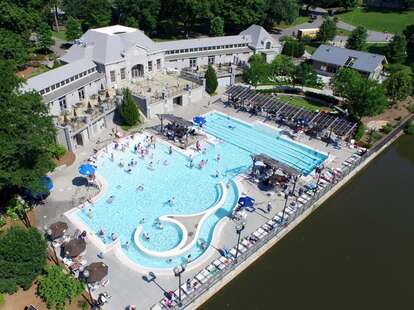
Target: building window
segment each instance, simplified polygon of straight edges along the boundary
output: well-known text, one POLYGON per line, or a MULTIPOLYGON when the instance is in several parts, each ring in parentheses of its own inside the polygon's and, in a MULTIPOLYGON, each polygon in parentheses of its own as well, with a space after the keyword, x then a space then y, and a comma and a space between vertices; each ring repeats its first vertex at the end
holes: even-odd
POLYGON ((47 87, 45 92, 47 93, 50 92, 50 88, 48 87, 47 87))
POLYGON ((58 99, 61 111, 63 112, 64 111, 67 109, 66 101, 66 97, 64 96, 58 99))
POLYGON ((268 41, 266 44, 266 49, 270 49, 271 47, 271 42, 268 41))
POLYGON ((208 56, 208 64, 210 65, 214 65, 215 61, 215 56, 208 56))
POLYGON ((79 88, 78 90, 79 100, 82 101, 85 99, 85 94, 83 86, 82 88, 79 88))
POLYGON ((190 58, 189 63, 190 67, 193 68, 197 66, 197 59, 195 58, 190 58))
POLYGON ((111 82, 115 82, 116 81, 115 72, 116 71, 112 70, 110 72, 110 78, 111 82))
POLYGON ((161 59, 157 59, 156 61, 157 65, 157 70, 160 70, 161 68, 161 59))
POLYGON ((121 68, 120 70, 121 80, 124 80, 126 77, 126 69, 125 68, 121 68))
POLYGON ((41 96, 42 95, 46 92, 45 91, 43 88, 40 92, 41 96))
POLYGON ((151 72, 153 70, 152 61, 148 61, 148 71, 151 72))

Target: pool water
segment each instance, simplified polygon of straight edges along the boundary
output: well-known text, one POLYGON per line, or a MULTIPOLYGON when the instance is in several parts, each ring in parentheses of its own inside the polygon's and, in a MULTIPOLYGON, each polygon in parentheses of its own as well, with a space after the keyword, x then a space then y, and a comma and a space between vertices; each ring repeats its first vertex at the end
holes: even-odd
POLYGON ((264 153, 287 164, 302 170, 304 174, 308 174, 326 159, 325 155, 280 137, 278 132, 268 127, 247 124, 218 113, 211 113, 206 116, 207 122, 204 127, 205 131, 219 139, 221 144, 204 144, 206 151, 193 157, 195 166, 191 169, 189 158, 183 154, 175 151, 170 155, 166 144, 157 141, 155 148, 151 148, 149 154, 143 159, 133 152, 133 145, 139 140, 132 141, 126 151, 115 150, 110 145, 108 153, 102 153, 99 157, 97 163, 99 175, 105 179, 108 185, 107 193, 95 203, 90 212, 88 207, 78 211, 77 216, 95 232, 104 230, 105 234, 101 239, 108 244, 112 242, 110 237, 113 232, 120 239, 124 252, 131 260, 144 267, 151 268, 172 268, 185 260, 190 253, 193 260, 205 252, 197 245, 181 255, 170 259, 148 256, 136 247, 133 240, 134 232, 142 220, 143 231, 149 235, 150 239, 145 241, 140 235, 141 243, 151 251, 167 251, 177 246, 182 238, 182 232, 177 225, 164 221, 162 230, 154 224, 161 215, 172 215, 195 214, 213 207, 221 198, 221 188, 217 185, 222 181, 229 185, 224 205, 204 221, 198 238, 210 244, 215 226, 219 220, 230 214, 238 199, 237 186, 231 180, 248 169, 252 162, 250 155, 257 153, 264 153), (138 162, 129 174, 119 166, 119 162, 129 163, 132 158, 138 162), (195 168, 202 159, 208 161, 204 169, 195 168), (172 205, 167 203, 173 196, 175 201, 172 205), (106 202, 110 196, 114 196, 112 203, 106 202), (153 162, 153 170, 148 168, 150 162, 153 162), (114 153, 114 162, 110 157, 110 153, 114 153), (141 184, 144 190, 136 190, 141 184), (130 245, 128 249, 124 244, 128 241, 130 245), (216 178, 216 171, 221 174, 216 178))

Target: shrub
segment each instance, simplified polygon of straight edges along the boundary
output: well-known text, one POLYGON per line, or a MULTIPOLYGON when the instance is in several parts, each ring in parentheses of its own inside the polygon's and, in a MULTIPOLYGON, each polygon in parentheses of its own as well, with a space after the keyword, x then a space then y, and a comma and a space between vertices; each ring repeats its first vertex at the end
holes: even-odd
POLYGON ((6 224, 6 218, 2 215, 0 215, 0 228, 6 224))
POLYGON ((132 126, 136 125, 140 120, 138 108, 132 97, 130 90, 127 88, 123 90, 123 99, 121 104, 118 108, 119 114, 121 118, 123 125, 132 126))
POLYGON ((387 123, 387 124, 383 126, 381 130, 382 130, 382 132, 386 134, 390 133, 393 129, 393 126, 391 124, 387 123))
POLYGON ((362 139, 365 133, 365 128, 364 124, 360 121, 359 120, 357 130, 355 136, 355 140, 358 141, 362 139))
POLYGON ((301 57, 304 53, 305 51, 305 47, 304 43, 297 40, 291 39, 286 39, 286 40, 283 47, 282 54, 289 56, 299 58, 297 57, 301 57))
POLYGON ((46 262, 47 252, 47 246, 46 242, 38 231, 33 228, 25 229, 16 226, 0 234, 0 292, 7 293, 15 293, 20 286, 24 289, 28 289, 32 284, 35 279, 42 270, 46 262))
POLYGON ((217 76, 215 71, 213 67, 210 64, 205 74, 206 84, 205 88, 206 88, 207 93, 211 94, 210 95, 214 94, 218 86, 217 76))
POLYGON ((90 308, 89 305, 89 303, 88 302, 84 300, 80 300, 79 302, 78 300, 78 305, 79 309, 84 310, 86 310, 90 308))
POLYGON ((0 307, 4 305, 5 301, 5 299, 4 294, 0 293, 0 307))
POLYGON ((414 113, 414 104, 411 104, 409 107, 409 111, 412 113, 414 113))
POLYGON ((53 158, 57 159, 61 158, 66 153, 66 149, 62 145, 58 144, 54 144, 49 147, 49 150, 50 154, 53 158))
POLYGON ((70 302, 77 297, 83 292, 84 288, 83 284, 78 280, 74 278, 70 275, 65 273, 61 266, 54 266, 50 265, 45 267, 45 275, 39 279, 38 283, 39 282, 37 290, 38 294, 46 303, 48 308, 51 309, 61 310, 66 309, 67 302, 70 302))
POLYGON ((332 96, 326 94, 311 92, 313 91, 305 91, 305 93, 304 93, 306 97, 309 97, 325 101, 326 103, 334 105, 338 105, 340 102, 340 100, 332 96))
POLYGON ((414 135, 414 126, 413 122, 409 121, 411 122, 407 122, 404 128, 404 132, 407 134, 412 135, 414 135))

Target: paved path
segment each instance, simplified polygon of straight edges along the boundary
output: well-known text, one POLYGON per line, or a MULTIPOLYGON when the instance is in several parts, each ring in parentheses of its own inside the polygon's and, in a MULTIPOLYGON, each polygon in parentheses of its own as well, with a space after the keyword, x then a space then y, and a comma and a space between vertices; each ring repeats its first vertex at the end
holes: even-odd
MULTIPOLYGON (((299 29, 319 28, 323 21, 323 19, 320 15, 317 19, 310 23, 308 22, 288 28, 282 30, 281 34, 274 34, 273 36, 278 39, 283 36, 295 36, 299 29)), ((376 43, 374 42, 384 43, 388 42, 392 39, 393 35, 391 34, 379 32, 368 30, 368 35, 367 42, 376 43)), ((337 26, 340 29, 351 31, 355 29, 355 26, 345 23, 341 21, 338 21, 337 26)), ((339 43, 341 42, 346 42, 348 36, 337 36, 334 41, 339 43)), ((339 45, 341 44, 336 44, 339 45)))
POLYGON ((50 47, 50 51, 51 50, 59 57, 63 56, 66 52, 66 50, 61 47, 63 44, 67 43, 67 41, 60 39, 56 37, 53 37, 54 41, 55 41, 54 45, 50 47))

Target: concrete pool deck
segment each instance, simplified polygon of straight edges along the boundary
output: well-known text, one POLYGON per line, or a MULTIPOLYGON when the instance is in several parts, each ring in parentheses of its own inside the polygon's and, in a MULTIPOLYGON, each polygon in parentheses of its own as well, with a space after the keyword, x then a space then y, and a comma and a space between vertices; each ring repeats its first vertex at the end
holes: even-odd
MULTIPOLYGON (((158 275, 155 281, 147 282, 142 278, 148 274, 140 272, 122 263, 119 259, 119 254, 110 252, 104 255, 103 261, 109 266, 109 285, 95 292, 107 291, 112 297, 111 302, 104 306, 104 309, 123 309, 131 304, 136 304, 139 309, 148 309, 163 297, 163 291, 177 290, 177 280, 172 272, 158 275)), ((96 195, 96 192, 87 192, 82 185, 78 186, 74 180, 79 176, 78 167, 91 155, 96 144, 92 144, 86 147, 80 147, 77 151, 77 157, 75 162, 72 166, 63 168, 54 172, 52 176, 55 185, 55 189, 47 200, 45 204, 36 209, 40 227, 50 224, 58 220, 69 221, 62 215, 67 211, 77 206, 73 196, 80 192, 87 197, 96 195)), ((249 234, 283 209, 284 198, 277 193, 271 196, 257 189, 257 185, 245 179, 240 178, 241 187, 240 191, 256 198, 257 211, 248 214, 247 225, 241 236, 249 234), (270 213, 266 213, 265 209, 270 200, 273 207, 270 213)), ((192 278, 209 263, 220 255, 217 249, 233 246, 237 241, 234 223, 226 217, 218 225, 215 232, 220 237, 215 239, 212 245, 197 263, 195 267, 183 274, 183 279, 192 278)), ((185 107, 176 107, 174 114, 190 120, 195 115, 203 114, 215 110, 240 119, 249 123, 263 122, 263 118, 251 116, 246 113, 236 111, 230 108, 225 108, 221 102, 215 102, 206 98, 185 107), (208 104, 210 100, 214 103, 208 104)), ((329 155, 326 165, 330 167, 340 167, 341 163, 356 151, 345 147, 338 150, 318 140, 311 140, 302 134, 296 141, 329 155)), ((97 246, 88 241, 86 256, 88 263, 101 260, 96 255, 101 251, 97 246)), ((159 120, 150 120, 145 123, 145 127, 152 127, 157 124, 159 120)), ((100 135, 101 139, 111 141, 107 131, 100 135)), ((272 126, 277 127, 274 123, 267 122, 272 126)), ((75 229, 74 225, 70 225, 71 230, 75 229)))

